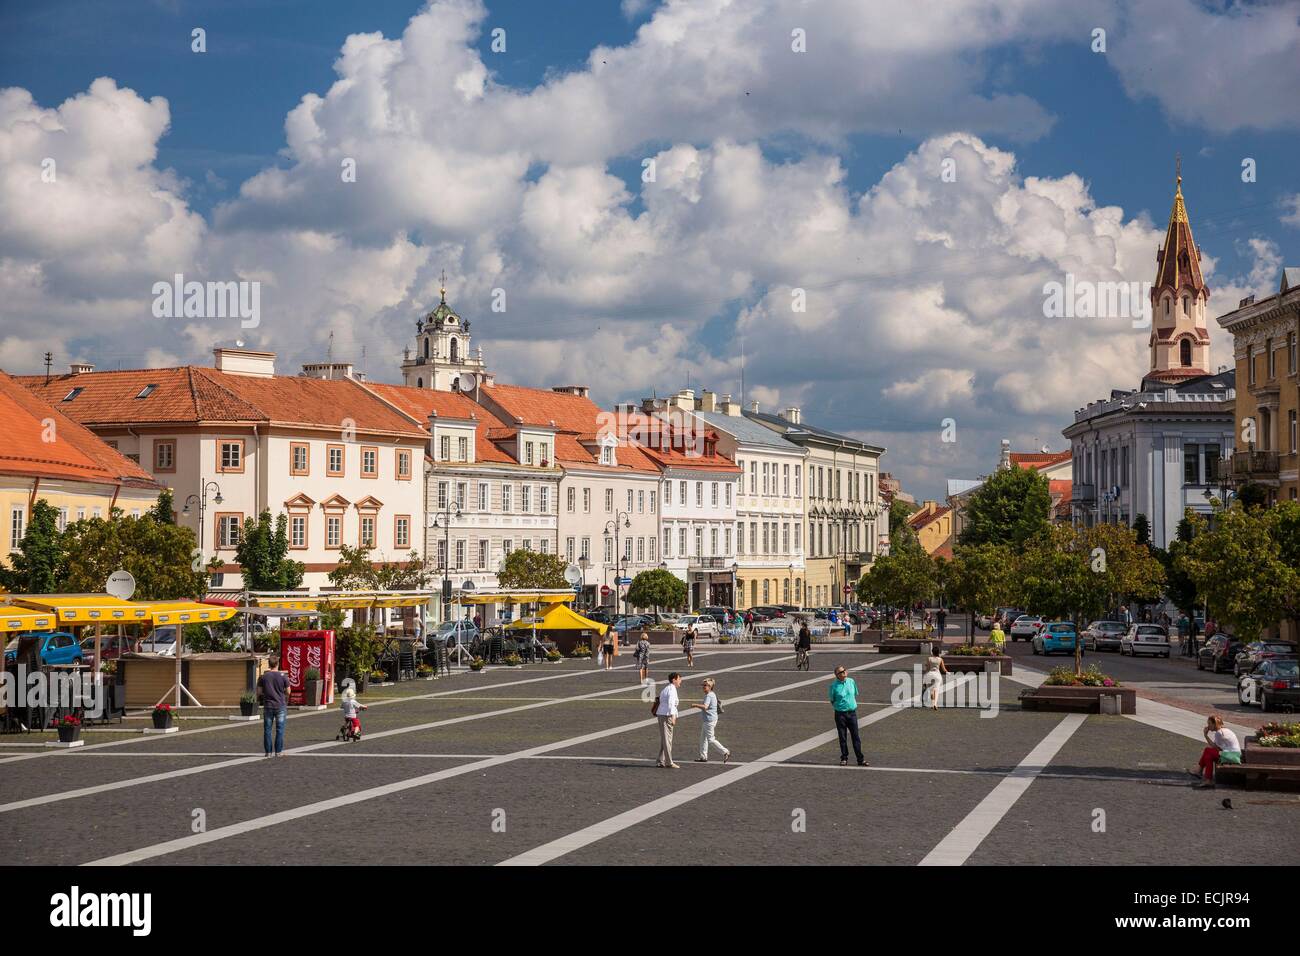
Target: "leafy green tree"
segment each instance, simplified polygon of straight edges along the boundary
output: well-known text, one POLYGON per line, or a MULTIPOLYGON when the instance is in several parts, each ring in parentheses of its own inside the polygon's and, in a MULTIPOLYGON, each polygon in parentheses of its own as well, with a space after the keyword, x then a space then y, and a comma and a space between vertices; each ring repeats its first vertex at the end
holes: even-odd
POLYGON ((896 553, 892 549, 890 554, 877 558, 869 570, 858 582, 857 591, 859 599, 867 603, 881 603, 903 608, 910 608, 932 596, 936 587, 937 566, 930 555, 919 547, 896 553))
POLYGON ((1238 501, 1228 508, 1217 508, 1212 528, 1200 515, 1191 516, 1193 537, 1177 563, 1190 577, 1217 619, 1232 624, 1237 636, 1249 641, 1290 613, 1300 589, 1300 568, 1294 561, 1299 551, 1292 537, 1299 518, 1291 502, 1274 508, 1249 507, 1238 501))
POLYGON ((372 559, 370 547, 353 548, 345 544, 341 547, 337 567, 328 573, 327 578, 334 587, 344 590, 425 590, 436 573, 429 563, 412 549, 405 561, 376 561, 372 559))
POLYGON ((159 520, 153 509, 139 517, 126 517, 120 508, 113 508, 108 518, 96 518, 74 522, 63 535, 67 558, 63 589, 70 592, 102 592, 109 576, 120 568, 130 572, 136 581, 135 599, 146 600, 196 599, 206 592, 207 572, 199 562, 197 543, 192 529, 159 520))
POLYGON ((946 590, 954 602, 970 613, 970 635, 973 636, 974 616, 979 613, 989 614, 1010 600, 1014 556, 1008 548, 993 544, 959 546, 947 570, 946 590))
POLYGON ((504 570, 498 573, 499 587, 507 589, 560 589, 570 587, 563 574, 568 564, 559 556, 521 549, 512 552, 506 557, 504 570))
POLYGON ((29 594, 59 593, 64 578, 65 550, 63 535, 57 527, 57 511, 43 498, 37 500, 32 508, 31 519, 17 550, 10 553, 8 569, 0 564, 0 584, 10 591, 29 594))
POLYGON ((1014 467, 997 471, 972 493, 964 511, 964 526, 958 541, 962 545, 995 544, 1021 546, 1048 528, 1051 503, 1048 479, 1035 470, 1014 467))
POLYGON ((1135 516, 1132 527, 1138 543, 1142 545, 1150 545, 1150 526, 1149 521, 1144 513, 1140 513, 1135 516))
POLYGON ((907 521, 918 510, 918 506, 896 498, 891 503, 889 513, 889 548, 891 552, 896 553, 908 550, 920 550, 921 546, 917 534, 907 521))
POLYGON ((297 588, 302 581, 306 565, 288 558, 289 544, 286 515, 282 513, 273 520, 269 510, 263 510, 256 520, 244 524, 236 549, 235 558, 240 567, 246 589, 254 591, 288 591, 297 588))
POLYGON ((1167 549, 1152 549, 1164 568, 1166 581, 1165 595, 1172 604, 1190 618, 1201 601, 1195 582, 1185 569, 1185 556, 1194 534, 1193 525, 1186 515, 1178 524, 1175 538, 1167 549))
POLYGON ((653 607, 657 615, 661 608, 683 608, 687 602, 687 584, 667 569, 656 569, 640 572, 632 581, 627 594, 627 604, 632 607, 646 608, 653 607))
POLYGON ((164 523, 175 523, 174 499, 171 489, 164 489, 160 494, 151 513, 157 521, 164 523))

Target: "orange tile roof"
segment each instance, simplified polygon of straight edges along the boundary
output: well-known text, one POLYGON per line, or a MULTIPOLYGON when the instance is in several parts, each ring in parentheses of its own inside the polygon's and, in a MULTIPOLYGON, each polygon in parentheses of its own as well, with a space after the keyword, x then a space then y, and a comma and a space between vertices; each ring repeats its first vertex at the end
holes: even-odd
POLYGON ((1011 453, 1009 457, 1012 464, 1024 469, 1041 469, 1059 464, 1070 460, 1072 456, 1072 451, 1068 450, 1056 453, 1011 453))
POLYGON ((921 511, 908 518, 908 524, 915 530, 919 530, 934 521, 940 518, 952 510, 950 506, 939 506, 931 511, 921 511))
POLYGON ((416 421, 423 430, 431 414, 435 412, 441 417, 478 420, 479 426, 476 430, 475 456, 478 461, 502 463, 515 463, 515 459, 500 449, 492 440, 513 437, 515 429, 507 429, 490 410, 473 401, 464 394, 380 383, 368 383, 365 387, 416 421))
POLYGON ((494 384, 482 388, 480 394, 490 402, 495 403, 507 417, 506 425, 529 425, 556 428, 555 456, 558 462, 612 472, 658 472, 658 467, 635 445, 621 445, 617 451, 619 466, 602 466, 597 457, 582 442, 596 442, 602 420, 609 415, 587 397, 522 386, 494 384))
MULTIPOLYGON (((623 433, 618 437, 628 439, 628 431, 634 432, 631 439, 636 442, 638 447, 650 460, 661 468, 693 469, 738 473, 742 471, 731 458, 716 452, 717 433, 709 429, 704 436, 708 440, 713 454, 689 453, 682 447, 672 448, 673 429, 670 423, 639 412, 633 412, 620 415, 616 413, 618 426, 623 433), (669 447, 660 447, 650 443, 658 440, 669 447)), ((697 443, 703 446, 704 440, 697 443)))
POLYGON ((219 422, 241 422, 338 428, 348 419, 360 430, 424 436, 415 425, 352 379, 327 380, 298 376, 257 377, 233 374, 195 365, 174 368, 113 371, 61 375, 45 383, 43 376, 21 376, 18 381, 69 416, 86 426, 97 426, 219 422), (155 386, 147 397, 138 397, 149 384, 155 386), (69 400, 65 400, 75 388, 82 390, 69 400))
POLYGON ((4 441, 0 445, 0 474, 80 480, 101 483, 120 483, 136 487, 161 489, 162 485, 154 481, 144 469, 109 446, 88 430, 24 387, 14 378, 0 370, 0 419, 4 424, 4 441), (53 421, 53 429, 46 429, 48 421, 53 421))

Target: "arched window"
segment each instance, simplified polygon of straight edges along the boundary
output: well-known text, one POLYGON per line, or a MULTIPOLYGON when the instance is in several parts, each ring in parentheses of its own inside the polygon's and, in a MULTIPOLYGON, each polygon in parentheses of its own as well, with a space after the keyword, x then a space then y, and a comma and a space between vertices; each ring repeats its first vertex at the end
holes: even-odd
POLYGON ((1184 315, 1190 316, 1190 301, 1187 295, 1182 296, 1182 301, 1183 311, 1184 315))
POLYGON ((1192 347, 1190 339, 1185 338, 1180 341, 1180 361, 1182 366, 1186 367, 1190 367, 1192 363, 1192 347))
POLYGON ((418 377, 417 380, 417 388, 422 388, 423 386, 423 382, 422 377, 418 377))
POLYGON ((450 359, 451 363, 457 363, 459 360, 459 353, 458 340, 453 337, 450 341, 450 359))
POLYGON ((430 349, 429 340, 426 336, 423 341, 423 357, 427 359, 430 357, 430 349))
POLYGON ((451 386, 451 391, 456 392, 460 391, 459 377, 458 376, 453 379, 451 386))

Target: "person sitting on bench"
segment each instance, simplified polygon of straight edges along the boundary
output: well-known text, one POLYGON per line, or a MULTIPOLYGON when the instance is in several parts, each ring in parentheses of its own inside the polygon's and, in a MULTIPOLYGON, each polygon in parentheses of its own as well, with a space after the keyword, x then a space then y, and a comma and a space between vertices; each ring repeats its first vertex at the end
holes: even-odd
POLYGON ((1197 768, 1188 772, 1199 779, 1194 787, 1200 789, 1211 789, 1215 787, 1214 772, 1217 764, 1230 764, 1239 765, 1241 761, 1241 749, 1239 741, 1235 733, 1225 727, 1223 719, 1216 714, 1211 714, 1202 733, 1208 745, 1203 751, 1197 768))

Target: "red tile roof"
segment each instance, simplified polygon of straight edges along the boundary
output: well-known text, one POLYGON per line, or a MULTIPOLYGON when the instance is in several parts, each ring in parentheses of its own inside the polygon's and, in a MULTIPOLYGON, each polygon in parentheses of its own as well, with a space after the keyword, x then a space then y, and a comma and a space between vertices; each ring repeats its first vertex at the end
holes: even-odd
POLYGON ((18 381, 74 419, 88 426, 223 422, 238 422, 340 428, 347 419, 360 431, 392 433, 423 437, 417 426, 351 379, 326 380, 299 376, 259 377, 233 374, 194 365, 174 368, 93 372, 58 376, 45 383, 43 376, 23 376, 18 381), (155 386, 146 397, 138 397, 148 385, 155 386), (82 390, 69 399, 74 388, 82 390))
POLYGON ((0 370, 0 419, 4 428, 4 440, 0 444, 0 474, 69 479, 100 483, 120 483, 143 488, 163 488, 144 469, 109 446, 88 430, 24 387, 14 378, 0 370))
POLYGON ((625 472, 658 472, 658 467, 635 445, 620 445, 617 452, 618 466, 600 466, 597 451, 594 455, 583 442, 594 443, 603 424, 613 413, 604 412, 587 397, 520 386, 495 384, 481 388, 480 395, 501 410, 508 425, 551 427, 556 428, 555 455, 559 463, 618 473, 625 472))
POLYGON ((434 411, 440 417, 477 420, 480 425, 476 428, 475 457, 479 462, 515 463, 515 459, 500 449, 493 441, 513 437, 516 430, 506 428, 490 410, 459 393, 378 383, 368 383, 366 387, 424 427, 434 411))
POLYGON ((661 468, 688 469, 740 473, 740 469, 733 460, 716 451, 717 433, 709 429, 703 436, 682 436, 684 444, 673 447, 675 437, 671 424, 640 412, 615 413, 618 428, 622 433, 619 437, 633 441, 649 460, 661 468))
POLYGON ((1067 450, 1056 453, 1010 453, 1010 461, 1015 465, 1024 469, 1044 469, 1070 460, 1072 456, 1071 451, 1067 450))
POLYGON ((950 506, 939 506, 931 511, 920 511, 908 518, 908 524, 915 530, 919 530, 934 521, 940 518, 952 510, 950 506))

